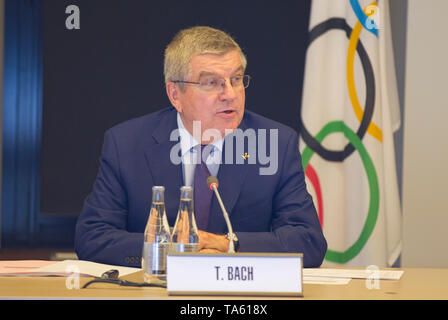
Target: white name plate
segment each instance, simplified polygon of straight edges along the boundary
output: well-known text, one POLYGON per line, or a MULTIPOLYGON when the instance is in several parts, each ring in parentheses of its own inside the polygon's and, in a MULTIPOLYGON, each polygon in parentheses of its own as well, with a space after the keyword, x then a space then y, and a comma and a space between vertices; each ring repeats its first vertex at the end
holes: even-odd
POLYGON ((167 289, 169 295, 252 295, 275 296, 303 296, 302 287, 303 254, 244 253, 226 254, 169 253, 167 257, 167 289))

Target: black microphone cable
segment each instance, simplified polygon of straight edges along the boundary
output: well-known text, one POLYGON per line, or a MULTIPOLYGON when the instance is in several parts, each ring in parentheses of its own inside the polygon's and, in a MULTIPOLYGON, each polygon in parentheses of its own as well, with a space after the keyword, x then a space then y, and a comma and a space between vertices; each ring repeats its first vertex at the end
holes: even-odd
POLYGON ((98 277, 88 282, 82 287, 83 289, 94 283, 104 283, 115 284, 120 286, 135 287, 153 287, 166 288, 166 284, 164 283, 141 283, 118 279, 119 271, 114 269, 104 272, 100 278, 98 277))
POLYGON ((166 284, 146 283, 141 283, 126 281, 127 280, 109 279, 96 278, 86 283, 82 288, 87 288, 90 284, 97 283, 107 283, 114 284, 122 286, 135 287, 153 287, 166 288, 166 284))

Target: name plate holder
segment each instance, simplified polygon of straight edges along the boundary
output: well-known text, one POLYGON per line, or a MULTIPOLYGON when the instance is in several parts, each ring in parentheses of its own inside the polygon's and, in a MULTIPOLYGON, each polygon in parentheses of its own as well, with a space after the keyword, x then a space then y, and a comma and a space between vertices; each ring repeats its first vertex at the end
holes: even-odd
POLYGON ((175 253, 169 253, 167 257, 167 290, 169 295, 240 295, 263 296, 303 296, 303 278, 302 274, 303 264, 303 254, 277 253, 245 253, 223 254, 175 253))

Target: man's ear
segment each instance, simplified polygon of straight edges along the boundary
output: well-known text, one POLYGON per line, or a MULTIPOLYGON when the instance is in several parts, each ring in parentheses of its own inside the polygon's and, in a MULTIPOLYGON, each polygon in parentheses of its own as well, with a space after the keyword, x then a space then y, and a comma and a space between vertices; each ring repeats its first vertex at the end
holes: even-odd
POLYGON ((182 113, 182 107, 179 98, 180 92, 180 88, 173 82, 167 82, 166 85, 166 89, 167 95, 171 103, 176 110, 180 113, 182 113))

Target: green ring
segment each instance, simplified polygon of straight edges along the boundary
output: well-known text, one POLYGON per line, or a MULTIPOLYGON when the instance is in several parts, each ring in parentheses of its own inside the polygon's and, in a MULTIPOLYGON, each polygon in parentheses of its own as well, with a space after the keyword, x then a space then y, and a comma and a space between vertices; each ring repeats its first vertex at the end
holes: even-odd
MULTIPOLYGON (((325 260, 336 263, 345 264, 359 254, 365 245, 372 233, 377 221, 379 208, 379 191, 377 174, 373 163, 367 151, 356 133, 346 126, 344 122, 340 121, 329 122, 316 136, 315 139, 321 143, 330 133, 342 132, 359 153, 365 168, 369 185, 370 195, 370 202, 367 217, 359 238, 346 251, 342 252, 331 250, 327 250, 325 260)), ((302 164, 305 171, 311 158, 315 152, 307 146, 302 153, 302 164)))

